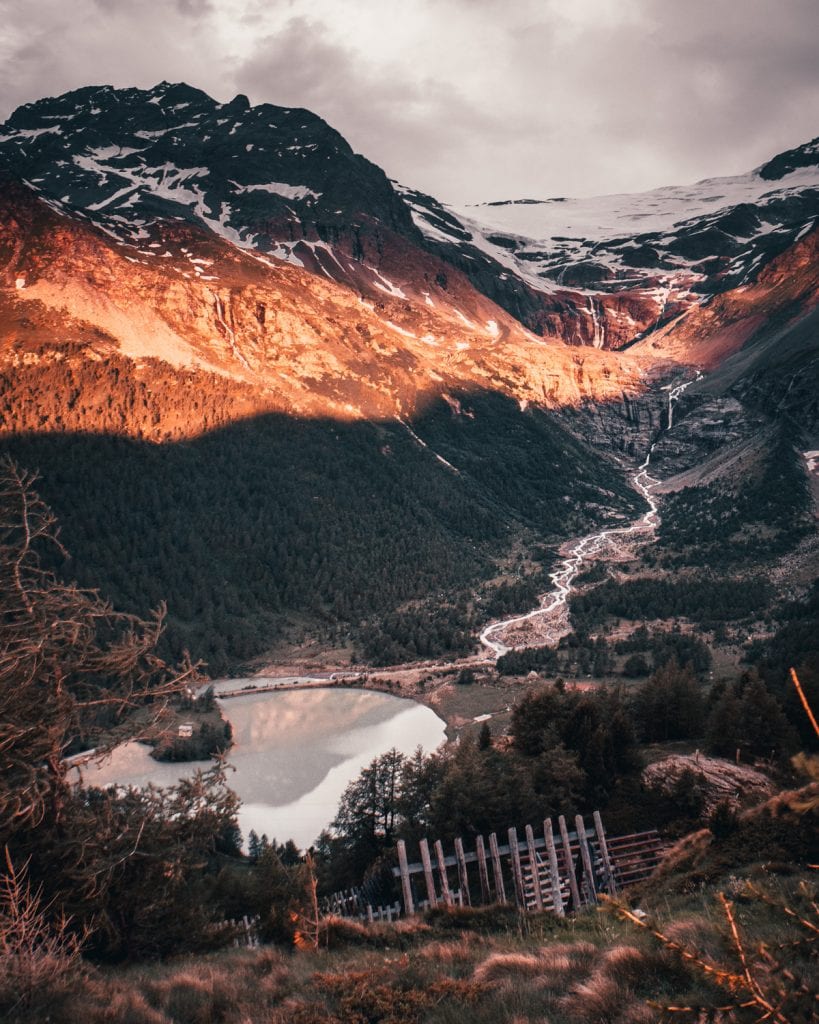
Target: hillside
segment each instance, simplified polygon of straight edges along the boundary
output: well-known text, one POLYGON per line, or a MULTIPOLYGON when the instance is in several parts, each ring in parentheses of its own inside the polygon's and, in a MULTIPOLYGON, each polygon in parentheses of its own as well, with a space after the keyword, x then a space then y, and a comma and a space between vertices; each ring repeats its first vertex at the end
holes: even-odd
MULTIPOLYGON (((235 100, 221 105, 197 89, 165 82, 149 90, 90 87, 20 107, 0 130, 0 446, 43 474, 41 488, 61 519, 72 561, 60 567, 136 613, 169 601, 168 654, 188 647, 217 673, 310 635, 349 657, 377 663, 467 654, 487 616, 526 609, 546 587, 559 544, 605 523, 623 525, 644 506, 627 479, 655 441, 652 465, 670 492, 704 482, 691 472, 706 459, 710 484, 729 466, 719 494, 745 493, 783 443, 804 452, 815 446, 815 312, 819 297, 816 146, 807 144, 746 175, 628 197, 493 204, 470 210, 448 208, 393 183, 313 112, 235 100), (686 393, 668 433, 668 389, 692 378, 693 366, 707 372, 686 393), (736 456, 750 443, 754 459, 736 456)), ((774 523, 785 555, 808 530, 809 506, 796 501, 794 515, 774 523)))
POLYGON ((618 350, 653 332, 718 295, 753 284, 768 265, 814 229, 819 211, 819 150, 816 139, 744 175, 704 180, 690 186, 665 187, 644 193, 575 199, 563 197, 494 202, 472 207, 445 207, 432 198, 407 188, 402 190, 429 248, 462 269, 478 287, 536 332, 581 344, 618 350))

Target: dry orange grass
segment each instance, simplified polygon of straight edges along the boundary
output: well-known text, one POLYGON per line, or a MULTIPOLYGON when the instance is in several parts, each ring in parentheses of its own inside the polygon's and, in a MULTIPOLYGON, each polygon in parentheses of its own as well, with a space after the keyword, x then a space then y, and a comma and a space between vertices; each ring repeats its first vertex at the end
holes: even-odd
POLYGON ((115 989, 106 993, 106 1003, 101 1015, 95 1019, 113 1024, 168 1024, 168 1017, 148 1003, 143 994, 132 989, 124 990, 115 989))
POLYGON ((465 934, 456 940, 430 942, 419 949, 416 955, 420 959, 448 965, 474 960, 478 948, 486 945, 485 940, 480 936, 473 934, 465 934))
POLYGON ((473 980, 480 984, 492 982, 516 982, 523 978, 536 978, 543 970, 541 959, 537 956, 520 953, 493 953, 476 968, 473 974, 473 980))
POLYGON ((634 985, 640 982, 645 975, 647 960, 646 954, 635 946, 625 945, 618 945, 604 952, 601 958, 600 970, 609 976, 617 978, 619 982, 634 985))
POLYGON ((596 971, 588 980, 573 985, 568 994, 559 1000, 559 1004, 570 1018, 579 1021, 593 1021, 605 1024, 618 1020, 626 998, 625 988, 614 979, 601 971, 596 971))
MULTIPOLYGON (((645 1024, 656 1019, 656 1011, 649 1010, 634 992, 644 981, 651 966, 647 955, 636 946, 623 944, 602 950, 590 942, 574 942, 541 947, 535 954, 511 953, 493 953, 474 969, 473 981, 504 991, 513 991, 518 999, 524 999, 528 992, 530 1002, 539 1006, 555 1020, 593 1024, 645 1024)), ((540 1016, 529 1020, 547 1019, 540 1016)))
POLYGON ((571 943, 556 943, 541 949, 541 956, 547 959, 551 957, 567 957, 569 962, 569 970, 577 972, 588 971, 599 953, 598 947, 587 941, 579 941, 571 943))

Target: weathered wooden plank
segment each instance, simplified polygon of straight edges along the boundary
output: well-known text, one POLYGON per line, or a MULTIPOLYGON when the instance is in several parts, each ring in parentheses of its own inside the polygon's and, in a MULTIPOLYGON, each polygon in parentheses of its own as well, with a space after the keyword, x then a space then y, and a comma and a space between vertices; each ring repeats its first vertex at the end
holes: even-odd
POLYGON ((614 837, 609 837, 608 841, 610 846, 620 843, 626 843, 635 840, 645 838, 659 838, 659 833, 655 830, 650 830, 614 837))
POLYGON ((525 827, 527 850, 531 872, 532 886, 532 895, 534 899, 535 907, 538 911, 543 911, 543 900, 541 888, 541 883, 533 830, 531 824, 525 827))
POLYGON ((441 840, 436 840, 434 847, 436 852, 439 874, 440 886, 444 902, 448 906, 452 906, 453 902, 452 895, 449 886, 447 875, 447 870, 441 840))
POLYGON ((490 893, 489 880, 487 862, 483 836, 479 835, 476 841, 476 852, 481 893, 481 901, 483 905, 489 904, 491 898, 490 893))
POLYGON ((456 837, 454 841, 456 861, 457 859, 459 883, 461 894, 461 904, 471 905, 469 893, 469 882, 462 840, 460 837, 456 837))
POLYGON ((438 903, 434 882, 428 843, 425 837, 419 844, 423 867, 428 900, 431 907, 437 907, 438 903))
POLYGON ((516 828, 511 826, 508 831, 510 855, 515 892, 516 902, 521 909, 525 910, 526 906, 519 846, 516 828))
POLYGON ((574 859, 571 848, 571 843, 567 827, 565 816, 559 815, 558 822, 567 870, 572 902, 572 907, 575 911, 579 910, 581 904, 579 891, 574 866, 574 859))
MULTIPOLYGON (((413 862, 408 865, 410 875, 423 872, 423 864, 420 862, 413 862)), ((457 862, 454 855, 447 855, 445 858, 445 863, 447 867, 457 867, 457 862)), ((477 861, 477 853, 471 852, 465 852, 465 859, 468 864, 477 861)), ((509 846, 505 844, 499 844, 498 849, 501 857, 508 855, 510 852, 509 846)), ((537 850, 541 850, 545 848, 543 838, 535 838, 535 845, 537 850)), ((400 878, 400 869, 397 865, 391 869, 395 878, 400 878)), ((574 832, 569 832, 570 840, 574 841, 578 838, 574 832)))
POLYGON ((643 850, 662 849, 666 844, 664 840, 657 836, 657 838, 637 840, 633 842, 623 843, 617 843, 607 837, 607 843, 610 856, 615 856, 620 855, 624 852, 635 850, 643 850))
POLYGON ((496 900, 500 904, 506 905, 508 901, 506 896, 498 843, 496 834, 494 832, 489 835, 490 850, 492 861, 496 900))
POLYGON ((410 916, 414 914, 414 908, 406 848, 406 844, 404 840, 398 840, 397 844, 397 851, 401 876, 402 891, 405 911, 406 915, 410 916))
POLYGON ((366 909, 367 915, 367 919, 368 923, 374 923, 374 918, 373 909, 372 905, 368 903, 366 909))
POLYGON ((553 909, 556 914, 561 917, 565 916, 564 905, 561 889, 561 882, 558 868, 558 864, 551 819, 546 818, 543 826, 551 884, 553 909))
POLYGON ((589 895, 590 902, 596 902, 596 887, 595 883, 591 856, 586 834, 585 824, 581 815, 576 815, 575 821, 584 871, 584 877, 589 895))
POLYGON ((630 885, 637 881, 643 880, 651 875, 656 865, 641 865, 639 867, 623 872, 620 879, 620 885, 625 886, 630 885))
POLYGON ((605 832, 599 810, 593 811, 593 819, 603 865, 604 874, 609 895, 614 896, 616 892, 616 887, 611 862, 608 851, 606 840, 605 832))

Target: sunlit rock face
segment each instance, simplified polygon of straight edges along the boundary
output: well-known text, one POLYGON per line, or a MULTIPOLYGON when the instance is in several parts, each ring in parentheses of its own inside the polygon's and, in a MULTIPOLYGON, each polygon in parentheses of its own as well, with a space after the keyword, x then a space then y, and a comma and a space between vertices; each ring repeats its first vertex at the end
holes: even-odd
POLYGON ((817 304, 814 218, 819 214, 816 143, 777 157, 755 173, 632 196, 507 202, 457 209, 391 182, 315 113, 266 105, 252 107, 242 95, 223 105, 184 84, 163 83, 150 90, 91 87, 21 107, 0 130, 0 353, 2 429, 14 431, 79 430, 114 432, 156 440, 191 436, 267 411, 341 419, 406 419, 450 392, 494 391, 550 409, 605 403, 630 424, 636 409, 649 431, 655 415, 639 413, 641 393, 673 364, 718 365, 773 317, 793 317, 817 304))

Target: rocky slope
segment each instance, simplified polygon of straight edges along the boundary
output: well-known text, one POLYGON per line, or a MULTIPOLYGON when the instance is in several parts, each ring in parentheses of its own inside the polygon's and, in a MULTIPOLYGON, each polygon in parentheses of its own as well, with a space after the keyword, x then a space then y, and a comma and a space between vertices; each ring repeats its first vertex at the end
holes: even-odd
POLYGON ((814 228, 819 212, 819 142, 814 141, 773 159, 748 175, 704 180, 692 186, 660 188, 647 193, 575 199, 520 200, 467 207, 445 207, 432 198, 406 188, 403 193, 429 246, 469 274, 474 283, 533 329, 546 334, 557 334, 574 343, 618 349, 665 324, 712 295, 752 284, 770 261, 786 251, 814 228))
MULTIPOLYGON (((2 321, 8 424, 17 430, 56 420, 36 405, 36 391, 54 404, 43 383, 57 363, 83 378, 91 360, 127 359, 135 387, 152 392, 151 411, 126 427, 151 437, 181 432, 179 408, 156 409, 162 390, 156 359, 196 378, 204 409, 190 409, 189 432, 267 408, 347 418, 409 416, 432 397, 453 390, 495 390, 550 407, 577 407, 587 400, 630 404, 652 379, 677 363, 715 367, 771 323, 792 324, 818 304, 815 216, 819 215, 819 148, 815 142, 781 155, 751 174, 633 196, 499 203, 458 210, 393 184, 319 117, 304 110, 250 105, 244 96, 222 105, 190 86, 162 83, 150 91, 91 87, 21 107, 0 130, 0 164, 6 177, 2 198, 2 321)), ((60 426, 111 426, 111 416, 76 401, 61 412, 60 426)))
POLYGON ((554 406, 619 397, 642 388, 643 361, 543 341, 474 288, 466 276, 425 249, 406 206, 379 169, 353 154, 340 136, 312 114, 264 106, 251 109, 241 97, 224 106, 187 87, 162 85, 148 92, 91 88, 19 109, 3 129, 0 150, 5 175, 0 204, 0 303, 5 427, 13 429, 116 429, 156 438, 193 432, 265 409, 344 418, 409 416, 433 396, 454 390, 498 390, 525 402, 554 406), (115 360, 138 400, 95 400, 89 376, 96 377, 115 360), (185 409, 161 396, 174 372, 196 383, 197 401, 185 409))

